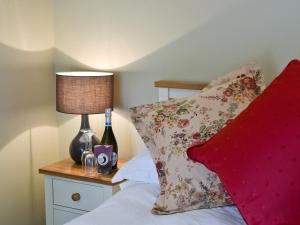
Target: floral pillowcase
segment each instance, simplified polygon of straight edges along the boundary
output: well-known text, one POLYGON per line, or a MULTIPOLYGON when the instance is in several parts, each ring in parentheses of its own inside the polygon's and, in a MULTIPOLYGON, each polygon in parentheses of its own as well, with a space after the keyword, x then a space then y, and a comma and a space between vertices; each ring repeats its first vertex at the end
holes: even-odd
POLYGON ((230 197, 225 191, 217 175, 201 164, 196 164, 189 160, 186 153, 186 149, 192 144, 206 141, 215 134, 249 105, 250 102, 260 94, 265 87, 263 78, 258 67, 254 65, 247 65, 220 78, 194 96, 138 106, 131 109, 131 116, 135 126, 149 150, 155 163, 159 177, 161 191, 152 210, 154 214, 168 214, 203 208, 210 208, 220 206, 228 205, 233 203, 230 197))

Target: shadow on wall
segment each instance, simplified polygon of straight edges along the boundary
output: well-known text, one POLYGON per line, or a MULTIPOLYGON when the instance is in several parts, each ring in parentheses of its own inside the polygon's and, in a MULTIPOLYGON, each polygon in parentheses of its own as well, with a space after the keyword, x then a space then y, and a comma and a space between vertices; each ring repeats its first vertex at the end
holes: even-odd
POLYGON ((125 108, 137 105, 157 101, 156 91, 153 87, 153 81, 161 79, 186 80, 195 81, 209 81, 242 65, 250 61, 255 61, 260 64, 268 83, 283 69, 292 58, 300 57, 300 50, 295 48, 298 44, 300 32, 295 28, 300 20, 297 10, 300 6, 299 1, 295 1, 290 5, 280 1, 272 1, 271 6, 269 1, 259 1, 259 8, 257 5, 258 1, 249 1, 238 5, 199 26, 191 32, 141 59, 118 70, 120 77, 119 103, 120 107, 125 108), (284 17, 280 16, 284 12, 286 13, 284 17))
POLYGON ((15 49, 2 44, 0 44, 0 74, 1 78, 0 87, 0 122, 1 126, 0 133, 0 149, 1 149, 14 138, 26 130, 40 126, 57 126, 55 115, 55 109, 54 105, 55 99, 55 88, 54 84, 55 78, 50 71, 53 71, 52 65, 48 62, 52 62, 53 53, 53 49, 50 49, 38 52, 29 52, 15 49))
POLYGON ((0 74, 1 78, 0 87, 0 122, 1 126, 0 133, 0 176, 2 179, 2 194, 0 194, 1 202, 6 202, 6 204, 0 205, 0 224, 22 224, 26 225, 39 224, 44 224, 44 209, 42 177, 38 175, 38 168, 42 165, 58 159, 57 130, 57 123, 55 115, 55 90, 53 70, 53 48, 46 50, 34 52, 16 49, 0 43, 0 74))
MULTIPOLYGON (((300 6, 297 1, 291 1, 291 5, 279 1, 273 2, 270 6, 270 1, 252 1, 238 4, 226 11, 212 18, 178 39, 143 57, 132 63, 114 70, 117 74, 116 84, 115 102, 117 107, 125 109, 129 107, 157 100, 157 92, 153 86, 153 81, 161 79, 183 80, 198 81, 208 81, 234 69, 250 61, 256 61, 261 65, 268 82, 272 80, 288 62, 290 59, 300 56, 299 50, 295 50, 294 46, 297 45, 300 37, 300 32, 292 27, 296 27, 300 19, 298 15, 296 6, 300 6), (287 13, 284 17, 278 16, 285 12, 287 13), (256 7, 258 2, 260 6, 256 7), (281 36, 287 34, 284 38, 281 36)), ((58 49, 55 50, 55 60, 56 70, 77 69, 88 69, 101 70, 101 68, 92 68, 77 61, 75 56, 68 56, 58 49)), ((95 58, 90 60, 94 62, 95 58)))
POLYGON ((1 182, 0 203, 0 224, 19 225, 45 225, 44 209, 43 176, 38 174, 38 168, 48 163, 58 159, 58 131, 54 108, 54 102, 53 49, 54 44, 53 15, 52 1, 20 0, 0 1, 0 109, 0 172, 1 182))

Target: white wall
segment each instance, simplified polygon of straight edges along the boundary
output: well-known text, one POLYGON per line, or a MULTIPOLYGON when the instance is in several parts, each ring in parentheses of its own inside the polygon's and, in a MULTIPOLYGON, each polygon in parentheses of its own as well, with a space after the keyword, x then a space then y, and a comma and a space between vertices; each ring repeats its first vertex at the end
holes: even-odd
MULTIPOLYGON (((115 0, 111 1, 103 0, 54 0, 55 26, 55 71, 82 69, 109 70, 117 73, 116 90, 116 106, 123 110, 131 106, 156 101, 158 92, 153 88, 153 81, 161 79, 201 81, 208 81, 245 63, 254 60, 260 63, 268 81, 272 80, 287 63, 292 59, 300 56, 299 42, 300 38, 300 32, 298 28, 300 20, 300 1, 296 0, 180 0, 115 0)), ((129 157, 143 145, 124 112, 117 109, 118 118, 113 121, 115 132, 121 146, 121 157, 129 157)), ((60 144, 62 153, 67 155, 66 150, 70 139, 75 133, 70 135, 71 131, 78 129, 80 119, 65 115, 59 115, 60 144)), ((103 123, 97 118, 92 122, 100 134, 103 123)))
POLYGON ((0 176, 1 180, 0 191, 0 224, 7 225, 44 225, 43 176, 38 174, 38 168, 47 163, 58 160, 58 132, 54 106, 55 100, 53 66, 53 49, 54 45, 53 34, 53 11, 51 0, 0 0, 0 122, 1 126, 0 133, 0 176))

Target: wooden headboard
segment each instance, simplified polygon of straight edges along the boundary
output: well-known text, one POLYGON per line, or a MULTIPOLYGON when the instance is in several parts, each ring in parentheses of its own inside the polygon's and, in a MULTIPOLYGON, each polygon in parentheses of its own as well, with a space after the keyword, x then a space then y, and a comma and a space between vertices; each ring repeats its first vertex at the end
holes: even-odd
POLYGON ((154 83, 154 86, 158 88, 159 94, 159 99, 157 100, 162 101, 167 100, 171 98, 177 98, 184 97, 195 94, 196 93, 207 85, 207 83, 196 82, 192 82, 172 81, 161 80, 154 83))

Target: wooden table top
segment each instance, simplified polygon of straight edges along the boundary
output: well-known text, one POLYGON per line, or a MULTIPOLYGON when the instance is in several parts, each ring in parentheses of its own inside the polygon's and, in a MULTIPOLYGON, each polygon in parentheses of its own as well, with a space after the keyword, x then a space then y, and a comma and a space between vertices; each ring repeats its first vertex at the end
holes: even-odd
MULTIPOLYGON (((112 183, 112 178, 117 171, 117 170, 108 175, 104 175, 97 173, 95 169, 92 175, 86 175, 84 170, 81 165, 77 164, 71 159, 66 159, 61 161, 51 164, 39 169, 39 173, 47 175, 55 176, 73 179, 77 180, 90 182, 103 184, 113 186, 118 184, 120 183, 112 183)), ((118 160, 118 168, 121 168, 125 162, 124 160, 118 160)))

